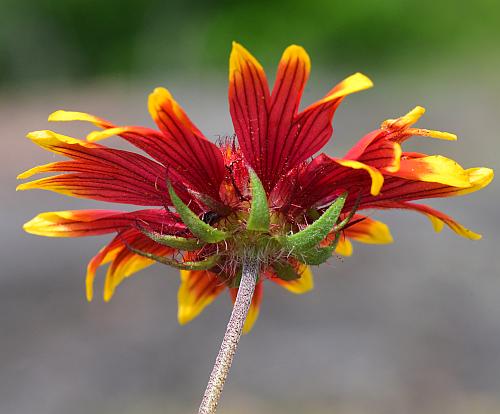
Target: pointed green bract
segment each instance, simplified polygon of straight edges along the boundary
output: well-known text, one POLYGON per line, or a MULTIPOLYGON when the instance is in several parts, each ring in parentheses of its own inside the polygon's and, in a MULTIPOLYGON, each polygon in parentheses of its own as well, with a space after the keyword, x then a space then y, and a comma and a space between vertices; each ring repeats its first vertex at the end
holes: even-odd
POLYGON ((201 240, 207 243, 217 243, 224 240, 228 237, 227 233, 211 226, 203 221, 192 211, 189 208, 176 194, 170 182, 167 182, 169 194, 173 204, 174 205, 184 224, 188 227, 191 232, 201 240))
POLYGON ((261 181, 255 172, 251 169, 249 169, 250 181, 252 196, 251 207, 247 225, 248 230, 264 232, 269 231, 270 221, 270 216, 266 193, 261 181))
POLYGON ((210 269, 216 265, 219 261, 220 257, 216 255, 210 256, 206 259, 200 261, 186 262, 179 262, 173 259, 161 256, 155 255, 155 254, 136 249, 131 246, 126 246, 129 250, 136 254, 147 258, 163 264, 171 266, 178 269, 187 270, 206 270, 210 269))
POLYGON ((310 265, 320 265, 326 262, 332 255, 338 243, 341 234, 340 232, 336 234, 335 238, 331 244, 327 246, 321 247, 314 247, 308 250, 303 251, 294 255, 298 260, 305 264, 310 265))
POLYGON ((299 253, 311 249, 318 245, 333 229, 341 213, 347 197, 347 191, 337 198, 327 210, 323 214, 323 215, 306 228, 292 235, 281 237, 279 240, 281 244, 292 252, 292 254, 299 253))
POLYGON ((139 231, 145 235, 152 240, 160 244, 177 249, 182 250, 188 251, 192 251, 200 249, 204 244, 204 243, 197 239, 193 238, 186 238, 169 235, 164 235, 160 233, 152 231, 149 231, 141 227, 138 227, 139 231))
POLYGON ((276 273, 280 279, 288 281, 294 280, 300 278, 300 276, 295 269, 290 263, 286 262, 278 262, 274 264, 273 263, 273 268, 276 273))
POLYGON ((335 225, 333 230, 337 232, 341 231, 350 222, 357 210, 358 209, 361 198, 359 195, 353 207, 349 213, 346 217, 346 218, 336 225, 335 225))

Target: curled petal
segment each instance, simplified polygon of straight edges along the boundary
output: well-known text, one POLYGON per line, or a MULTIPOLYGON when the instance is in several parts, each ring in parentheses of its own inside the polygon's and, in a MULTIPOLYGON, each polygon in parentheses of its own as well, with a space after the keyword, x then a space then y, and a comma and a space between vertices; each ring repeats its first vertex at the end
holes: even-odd
POLYGON ((412 136, 420 136, 439 139, 443 140, 452 141, 456 141, 458 137, 454 134, 447 132, 418 128, 408 128, 407 133, 412 136))
POLYGON ((462 225, 449 216, 439 211, 428 206, 407 202, 400 202, 393 201, 389 202, 374 203, 373 207, 383 209, 404 209, 416 211, 426 215, 430 220, 436 232, 440 232, 443 228, 444 224, 457 234, 468 239, 477 240, 481 238, 480 234, 476 233, 462 225))
POLYGON ((329 91, 324 98, 316 102, 307 108, 304 112, 308 111, 326 104, 331 102, 335 102, 338 100, 343 98, 348 95, 373 87, 373 83, 368 77, 363 74, 358 72, 348 77, 342 81, 329 91))
POLYGON ((399 170, 402 151, 400 144, 389 139, 385 131, 376 130, 368 134, 357 143, 343 158, 347 160, 355 160, 382 171, 394 172, 399 170))
POLYGON ((414 124, 422 117, 425 112, 425 107, 417 106, 407 113, 407 114, 396 119, 389 119, 385 121, 381 124, 381 128, 384 129, 399 130, 408 128, 414 124))
POLYGON ((412 128, 412 125, 418 121, 425 112, 425 108, 418 106, 405 115, 396 119, 388 119, 381 124, 380 130, 389 134, 390 139, 401 142, 414 135, 417 136, 423 136, 452 141, 457 140, 457 136, 454 134, 446 132, 432 130, 417 128, 412 128))
POLYGON ((362 170, 366 171, 369 175, 371 179, 371 184, 370 191, 371 195, 377 195, 382 187, 384 180, 382 173, 376 169, 358 161, 350 160, 338 159, 334 159, 335 162, 344 167, 351 168, 357 170, 362 170))

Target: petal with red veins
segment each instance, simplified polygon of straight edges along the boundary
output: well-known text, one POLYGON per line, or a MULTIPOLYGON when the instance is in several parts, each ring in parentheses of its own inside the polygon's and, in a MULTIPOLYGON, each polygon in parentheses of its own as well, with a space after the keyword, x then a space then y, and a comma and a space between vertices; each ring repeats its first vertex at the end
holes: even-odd
POLYGON ((200 192, 206 192, 214 197, 218 198, 219 187, 225 174, 222 157, 218 148, 206 139, 192 123, 168 91, 162 88, 157 88, 150 96, 149 105, 151 114, 162 130, 161 132, 149 128, 134 126, 116 126, 108 121, 86 113, 66 111, 57 111, 49 116, 49 121, 87 121, 105 129, 101 131, 94 131, 87 136, 88 141, 95 142, 116 135, 123 138, 144 151, 165 166, 171 168, 168 172, 170 177, 174 182, 178 180, 187 182, 195 189, 200 192))
POLYGON ((76 210, 72 211, 67 211, 45 212, 38 215, 31 220, 24 224, 23 228, 27 232, 33 234, 50 237, 84 237, 105 234, 133 227, 140 225, 144 227, 157 229, 164 234, 178 234, 183 232, 187 229, 175 214, 164 210, 143 210, 132 212, 125 212, 110 210, 76 210))
POLYGON ((190 120, 180 106, 173 98, 169 91, 163 88, 156 88, 149 97, 149 110, 154 120, 167 138, 165 141, 170 150, 165 155, 168 159, 168 166, 172 168, 183 177, 197 190, 219 200, 219 188, 225 176, 225 169, 222 155, 217 146, 206 139, 194 124, 190 120))
POLYGON ((436 232, 440 232, 445 224, 453 231, 459 235, 468 239, 477 240, 481 238, 481 235, 470 230, 459 223, 449 216, 439 211, 428 206, 407 202, 388 201, 386 202, 374 203, 371 207, 383 209, 404 209, 416 211, 426 215, 430 220, 436 232))
POLYGON ((470 185, 469 187, 457 187, 436 182, 428 182, 412 180, 396 177, 386 177, 381 193, 376 197, 363 197, 361 204, 363 208, 376 202, 387 201, 408 201, 428 198, 445 197, 463 195, 477 191, 487 186, 492 181, 494 174, 492 169, 482 168, 472 168, 464 170, 470 185))
POLYGON ((379 170, 394 172, 399 170, 402 151, 400 144, 389 139, 386 131, 377 130, 368 134, 357 143, 343 158, 344 159, 356 160, 379 170))
POLYGON ((311 66, 309 57, 302 47, 292 45, 285 50, 279 64, 276 80, 271 96, 271 104, 269 112, 268 138, 266 142, 266 151, 263 155, 267 157, 265 164, 265 175, 261 178, 268 188, 272 188, 282 175, 283 170, 287 168, 287 161, 295 149, 293 140, 287 139, 293 122, 296 117, 301 97, 309 75, 311 66))
POLYGON ((329 92, 325 97, 313 104, 297 115, 286 139, 286 143, 291 148, 285 161, 286 169, 290 170, 294 167, 319 151, 329 140, 333 132, 332 121, 335 112, 340 103, 348 95, 369 88, 374 84, 365 76, 358 72, 342 81, 329 92))
POLYGON ((104 128, 103 130, 91 132, 87 137, 88 142, 96 142, 116 135, 125 139, 151 156, 164 165, 168 165, 169 153, 171 151, 166 142, 167 138, 163 133, 149 128, 134 126, 117 126, 108 121, 90 114, 79 112, 59 110, 50 115, 48 120, 64 122, 73 121, 83 121, 90 122, 99 127, 104 128))
POLYGON ((27 136, 43 148, 56 153, 70 157, 74 161, 57 162, 34 168, 20 175, 19 178, 25 178, 35 173, 48 172, 63 172, 70 171, 74 173, 44 178, 18 185, 18 190, 24 190, 38 188, 78 197, 114 202, 143 205, 164 205, 169 204, 169 200, 165 182, 166 176, 165 167, 141 155, 127 151, 112 149, 96 144, 78 140, 48 131, 36 131, 27 136))
POLYGON ((356 199, 358 194, 363 193, 374 194, 378 194, 384 182, 384 178, 381 172, 376 169, 358 161, 341 159, 329 157, 325 154, 322 154, 317 157, 303 169, 298 172, 294 182, 288 190, 283 190, 282 193, 289 193, 289 198, 288 203, 292 203, 307 208, 317 205, 328 204, 341 193, 345 191, 349 193, 348 203, 352 206, 356 199))
MULTIPOLYGON (((266 173, 268 166, 268 117, 270 102, 270 95, 267 80, 263 69, 259 62, 240 44, 234 42, 230 57, 229 72, 229 104, 232 120, 240 147, 247 161, 262 180, 266 181, 266 173)), ((269 184, 264 181, 264 187, 268 188, 269 184)))

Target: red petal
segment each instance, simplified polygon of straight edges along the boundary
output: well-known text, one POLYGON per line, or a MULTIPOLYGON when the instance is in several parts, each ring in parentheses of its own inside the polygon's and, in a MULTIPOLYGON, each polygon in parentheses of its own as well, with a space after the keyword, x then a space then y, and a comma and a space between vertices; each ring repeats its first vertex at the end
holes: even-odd
POLYGON ((369 88, 374 84, 364 75, 357 73, 347 78, 334 87, 324 98, 318 101, 307 108, 297 116, 286 138, 286 143, 289 148, 286 164, 288 171, 292 168, 316 153, 327 143, 333 133, 332 122, 333 116, 337 108, 343 99, 349 94, 369 88))
POLYGON ((400 166, 401 153, 402 153, 400 144, 389 139, 386 131, 377 130, 368 134, 357 143, 343 158, 344 159, 357 160, 377 169, 387 171, 397 171, 400 166))
POLYGON ((386 177, 381 193, 376 197, 364 197, 361 203, 363 205, 369 204, 380 201, 408 201, 427 198, 445 197, 463 195, 480 190, 488 185, 493 180, 493 170, 486 168, 472 168, 464 170, 470 183, 470 187, 457 187, 436 182, 429 182, 412 180, 396 177, 386 177))
POLYGON ((271 190, 282 175, 282 171, 288 171, 288 161, 294 149, 293 141, 287 139, 291 127, 298 110, 300 100, 310 72, 310 61, 309 57, 303 48, 293 45, 286 49, 279 64, 277 76, 271 97, 271 104, 269 114, 269 125, 265 151, 263 155, 267 158, 265 162, 265 170, 261 178, 267 189, 271 190))
POLYGON ((229 103, 231 116, 240 147, 247 161, 263 180, 266 176, 268 157, 268 113, 270 101, 269 89, 264 71, 261 65, 247 50, 237 43, 233 41, 233 48, 230 55, 229 92, 229 103))
POLYGON ((206 139, 190 120, 169 92, 163 88, 156 88, 149 98, 149 109, 152 117, 166 136, 165 144, 168 148, 165 152, 166 163, 189 182, 197 191, 219 199, 219 188, 225 175, 225 169, 222 155, 218 147, 206 139))
POLYGON ((127 228, 135 227, 139 225, 157 230, 163 233, 176 235, 185 230, 185 226, 179 220, 176 214, 163 210, 141 210, 129 213, 110 210, 77 210, 75 211, 68 211, 46 212, 38 215, 23 226, 26 231, 32 234, 51 237, 80 237, 91 236, 121 231, 127 228))
POLYGON ((93 142, 116 135, 125 139, 145 152, 164 165, 170 168, 168 172, 170 177, 174 182, 179 181, 186 182, 199 192, 208 193, 214 197, 218 198, 218 190, 225 173, 222 157, 217 147, 206 139, 187 117, 181 108, 173 99, 169 92, 162 88, 158 88, 151 94, 149 105, 152 116, 164 132, 160 132, 149 128, 134 126, 117 126, 106 120, 85 113, 64 111, 57 111, 50 115, 49 121, 88 121, 103 128, 103 131, 96 131, 89 134, 86 139, 93 142))
POLYGON ((50 190, 69 195, 106 201, 143 205, 164 205, 169 203, 168 193, 166 187, 166 174, 165 167, 143 156, 131 152, 107 148, 97 144, 89 143, 60 135, 49 131, 38 131, 28 135, 34 142, 47 150, 73 158, 74 161, 54 163, 32 169, 20 175, 19 178, 25 178, 38 172, 73 171, 77 173, 45 178, 22 184, 17 189, 22 190, 37 188, 50 190))
POLYGON ((373 203, 369 208, 392 209, 406 209, 416 211, 426 215, 431 221, 435 230, 440 232, 445 224, 456 233, 463 237, 475 240, 481 239, 481 235, 474 232, 468 229, 449 216, 428 206, 413 203, 389 201, 390 202, 385 202, 373 203))
MULTIPOLYGON (((357 161, 336 159, 330 157, 322 153, 298 173, 296 177, 288 177, 294 182, 288 184, 288 189, 281 189, 278 185, 277 190, 281 196, 286 194, 289 198, 281 201, 286 207, 287 203, 297 207, 309 208, 315 205, 319 206, 330 202, 342 192, 347 191, 350 196, 348 200, 354 202, 358 194, 371 193, 377 194, 383 184, 383 176, 378 170, 357 161)), ((280 197, 273 193, 273 198, 280 197)))

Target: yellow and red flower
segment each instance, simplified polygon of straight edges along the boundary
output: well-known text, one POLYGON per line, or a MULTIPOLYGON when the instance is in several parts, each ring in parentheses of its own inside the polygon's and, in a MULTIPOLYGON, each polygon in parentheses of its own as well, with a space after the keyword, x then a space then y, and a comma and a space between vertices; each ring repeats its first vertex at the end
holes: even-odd
POLYGON ((380 128, 366 135, 343 157, 333 157, 323 153, 315 157, 332 136, 332 119, 339 104, 347 95, 372 87, 372 82, 359 72, 343 80, 318 101, 299 112, 300 100, 310 72, 310 59, 303 48, 294 45, 286 49, 279 64, 275 85, 271 92, 262 66, 246 49, 234 42, 230 58, 229 103, 236 136, 216 145, 209 141, 192 122, 166 89, 156 88, 149 98, 149 112, 160 130, 134 126, 118 126, 95 116, 79 112, 57 111, 50 115, 49 121, 89 121, 101 129, 88 134, 86 142, 49 131, 34 131, 27 136, 39 146, 70 159, 36 167, 21 174, 23 179, 39 173, 61 173, 21 184, 17 189, 44 189, 76 197, 148 207, 137 211, 93 210, 49 212, 40 214, 24 225, 26 232, 51 237, 77 237, 116 233, 115 237, 89 262, 87 272, 87 299, 92 300, 94 278, 99 267, 109 263, 104 286, 104 299, 109 300, 123 279, 156 262, 165 263, 181 269, 178 318, 182 325, 195 317, 225 289, 235 298, 243 258, 248 254, 257 255, 262 265, 245 331, 249 330, 257 317, 266 278, 299 295, 313 288, 313 279, 309 265, 322 263, 335 251, 344 255, 352 254, 351 240, 367 243, 391 243, 392 239, 387 225, 359 213, 367 209, 409 209, 425 214, 439 232, 445 224, 460 235, 472 239, 481 237, 448 216, 425 205, 415 204, 414 200, 467 194, 485 187, 493 179, 493 170, 486 168, 464 169, 453 160, 441 156, 402 151, 401 145, 412 135, 454 140, 456 135, 413 127, 425 110, 419 106, 398 119, 384 121, 380 128), (95 142, 115 135, 120 136, 150 156, 107 147, 95 142))

